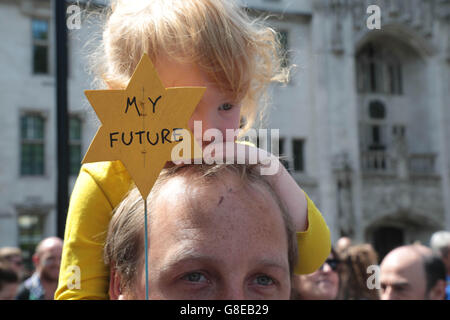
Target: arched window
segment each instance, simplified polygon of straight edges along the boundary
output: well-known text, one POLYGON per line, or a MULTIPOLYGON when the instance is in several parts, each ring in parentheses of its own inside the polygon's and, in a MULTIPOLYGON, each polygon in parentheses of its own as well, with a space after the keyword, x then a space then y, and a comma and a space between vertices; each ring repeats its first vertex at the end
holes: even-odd
POLYGON ((375 119, 382 120, 386 118, 386 109, 383 103, 379 101, 372 101, 369 105, 369 116, 371 119, 375 119))
POLYGON ((388 142, 387 121, 388 116, 386 107, 384 103, 379 100, 372 100, 366 107, 366 115, 363 122, 361 122, 361 136, 362 150, 367 151, 385 151, 387 147, 388 142))
POLYGON ((370 42, 357 53, 357 77, 358 93, 372 93, 395 94, 402 94, 403 90, 402 75, 402 69, 400 61, 392 52, 370 42))

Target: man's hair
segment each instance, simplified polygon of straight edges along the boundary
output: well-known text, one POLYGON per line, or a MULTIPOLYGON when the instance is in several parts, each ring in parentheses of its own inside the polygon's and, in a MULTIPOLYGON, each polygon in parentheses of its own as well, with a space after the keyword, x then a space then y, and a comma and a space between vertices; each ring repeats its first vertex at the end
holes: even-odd
POLYGON ((428 293, 436 284, 440 280, 446 281, 446 269, 444 264, 442 260, 439 255, 434 254, 429 255, 425 255, 423 258, 425 274, 426 274, 426 292, 428 293))
POLYGON ((2 247, 4 248, 0 248, 0 262, 6 262, 13 257, 22 257, 22 253, 21 249, 14 247, 2 247))
POLYGON ((43 239, 38 243, 35 249, 35 254, 40 255, 41 255, 45 247, 48 246, 49 241, 51 243, 53 242, 59 244, 59 242, 62 246, 63 240, 60 238, 55 236, 51 236, 43 239))
MULTIPOLYGON (((148 209, 148 229, 152 229, 152 221, 151 216, 160 191, 167 182, 172 178, 181 176, 189 178, 191 189, 201 185, 213 188, 226 175, 231 175, 239 179, 245 191, 260 192, 267 190, 279 206, 285 227, 287 238, 289 268, 292 276, 297 259, 297 243, 290 216, 285 209, 281 200, 276 194, 267 178, 261 175, 259 165, 241 165, 231 164, 211 165, 199 164, 193 165, 178 166, 163 170, 152 189, 147 199, 148 209)), ((136 275, 143 260, 144 244, 144 201, 135 187, 117 207, 114 211, 109 227, 104 250, 104 260, 114 272, 121 276, 121 289, 129 289, 133 284, 136 275)), ((188 197, 190 190, 186 190, 188 197)))
POLYGON ((444 259, 450 252, 450 232, 448 231, 438 231, 433 234, 430 240, 430 245, 434 252, 441 255, 444 259))
POLYGON ((6 265, 2 263, 0 263, 0 290, 2 290, 5 284, 17 283, 19 280, 18 275, 11 269, 6 265))

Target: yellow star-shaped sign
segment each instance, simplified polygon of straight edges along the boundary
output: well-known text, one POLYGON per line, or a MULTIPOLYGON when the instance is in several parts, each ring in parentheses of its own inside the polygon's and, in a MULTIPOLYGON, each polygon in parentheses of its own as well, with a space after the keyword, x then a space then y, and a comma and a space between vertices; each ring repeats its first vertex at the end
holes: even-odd
POLYGON ((197 105, 201 99, 206 89, 202 87, 183 87, 165 88, 162 83, 149 57, 145 53, 139 63, 125 90, 88 90, 84 92, 102 124, 99 128, 82 162, 83 163, 120 160, 123 164, 132 178, 144 199, 146 199, 160 172, 168 161, 181 159, 171 159, 172 148, 186 138, 183 133, 189 132, 191 151, 186 153, 189 158, 194 154, 201 154, 201 150, 188 126, 188 122, 197 105))

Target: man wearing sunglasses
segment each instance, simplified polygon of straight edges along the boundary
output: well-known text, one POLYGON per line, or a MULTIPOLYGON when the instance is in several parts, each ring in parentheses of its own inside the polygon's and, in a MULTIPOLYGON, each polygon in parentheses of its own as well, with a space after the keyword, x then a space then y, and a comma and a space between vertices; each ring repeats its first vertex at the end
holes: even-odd
POLYGON ((305 275, 296 275, 293 284, 294 290, 293 296, 295 299, 308 300, 336 300, 338 295, 340 282, 339 269, 340 261, 334 249, 332 249, 331 253, 323 265, 318 270, 313 273, 305 275))
POLYGON ((4 248, 0 248, 0 263, 4 264, 4 265, 8 266, 8 268, 14 271, 19 279, 20 281, 24 275, 24 265, 22 257, 22 253, 21 249, 14 247, 2 247, 4 248))

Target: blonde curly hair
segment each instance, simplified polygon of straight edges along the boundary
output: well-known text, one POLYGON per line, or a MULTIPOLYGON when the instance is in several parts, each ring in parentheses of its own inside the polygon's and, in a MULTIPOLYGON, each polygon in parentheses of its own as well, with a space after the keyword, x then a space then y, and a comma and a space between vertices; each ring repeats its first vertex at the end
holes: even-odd
POLYGON ((195 63, 221 89, 232 93, 234 100, 242 103, 241 119, 244 129, 251 128, 258 115, 262 119, 268 100, 266 92, 269 84, 274 81, 284 83, 288 81, 289 69, 283 67, 279 38, 275 30, 267 26, 265 19, 251 17, 231 0, 112 0, 103 29, 101 44, 97 49, 95 68, 97 76, 111 88, 119 89, 126 87, 141 57, 146 52, 154 62, 160 57, 167 57, 179 62, 195 63))

